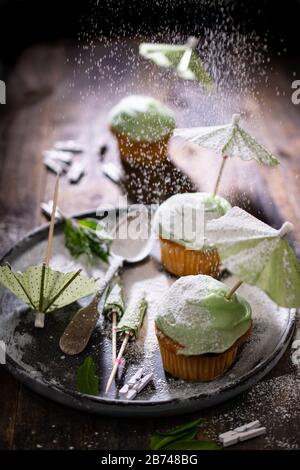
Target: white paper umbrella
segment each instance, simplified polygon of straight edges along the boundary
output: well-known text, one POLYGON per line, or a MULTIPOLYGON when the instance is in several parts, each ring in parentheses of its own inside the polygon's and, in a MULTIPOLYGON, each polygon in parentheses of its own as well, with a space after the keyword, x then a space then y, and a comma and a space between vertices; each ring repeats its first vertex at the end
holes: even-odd
POLYGON ((194 143, 202 147, 211 149, 223 157, 214 190, 214 195, 217 193, 224 167, 226 158, 237 157, 245 161, 254 160, 260 163, 275 167, 279 162, 275 156, 259 143, 245 130, 240 125, 240 114, 233 115, 231 123, 224 125, 216 126, 185 128, 178 128, 174 130, 174 135, 182 138, 187 141, 194 143))
POLYGON ((207 87, 211 87, 214 83, 206 71, 200 59, 195 51, 198 41, 196 38, 190 37, 186 44, 182 45, 151 43, 141 43, 139 49, 139 53, 144 57, 151 60, 159 66, 173 69, 180 78, 187 80, 196 80, 204 86, 207 87))
MULTIPOLYGON (((245 282, 257 286, 266 292, 273 301, 282 306, 291 308, 300 306, 300 263, 289 243, 284 237, 293 230, 293 225, 288 222, 284 223, 281 229, 277 230, 262 222, 238 207, 234 207, 221 217, 208 222, 206 228, 208 236, 217 247, 223 266, 238 277, 240 283, 245 282)), ((237 289, 236 285, 231 294, 237 289)))

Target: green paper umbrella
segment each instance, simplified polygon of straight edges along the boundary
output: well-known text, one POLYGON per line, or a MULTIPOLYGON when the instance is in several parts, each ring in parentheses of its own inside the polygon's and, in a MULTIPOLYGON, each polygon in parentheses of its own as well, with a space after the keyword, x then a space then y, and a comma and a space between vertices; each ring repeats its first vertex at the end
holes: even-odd
MULTIPOLYGON (((300 306, 300 263, 289 243, 284 237, 293 230, 293 225, 288 222, 284 223, 281 229, 277 230, 262 222, 238 207, 234 207, 223 216, 208 223, 206 228, 208 236, 217 247, 223 266, 238 277, 240 283, 245 282, 257 286, 266 292, 272 300, 281 306, 291 308, 300 306)), ((230 297, 236 289, 238 285, 231 290, 230 297)))
POLYGON ((124 303, 122 287, 117 283, 110 291, 108 291, 105 301, 104 307, 102 312, 104 316, 107 316, 111 321, 112 317, 112 312, 115 312, 118 320, 120 320, 123 314, 125 306, 124 303))
POLYGON ((80 270, 71 272, 63 273, 52 269, 44 264, 41 266, 30 266, 25 272, 14 272, 9 265, 0 266, 0 282, 6 286, 14 295, 29 305, 34 311, 44 314, 49 313, 59 308, 66 306, 79 299, 97 292, 97 285, 95 281, 83 275, 80 270))
POLYGON ((35 326, 40 328, 44 327, 45 314, 70 304, 79 299, 97 292, 98 288, 95 280, 89 279, 81 274, 81 270, 65 273, 51 269, 49 266, 51 256, 58 197, 59 185, 59 175, 57 175, 55 184, 51 218, 49 228, 46 255, 42 265, 29 266, 25 272, 14 272, 8 264, 4 266, 0 267, 0 282, 6 286, 14 295, 29 305, 35 312, 35 326))
POLYGON ((117 331, 117 323, 121 318, 124 312, 125 305, 124 304, 122 288, 119 284, 115 284, 115 285, 110 291, 108 291, 103 310, 103 315, 107 317, 111 320, 112 324, 112 359, 114 365, 117 355, 116 343, 117 331))
POLYGON ((217 193, 224 168, 225 162, 228 157, 238 157, 245 161, 253 160, 271 166, 275 166, 280 163, 277 158, 259 143, 245 130, 240 125, 240 115, 234 114, 230 124, 219 126, 198 127, 190 128, 179 128, 174 130, 174 135, 203 147, 208 148, 213 150, 223 157, 214 190, 214 195, 217 193))
POLYGON ((198 41, 197 39, 192 37, 183 45, 164 44, 154 43, 142 43, 139 47, 139 53, 144 57, 151 60, 159 66, 167 68, 172 68, 180 78, 187 80, 196 80, 204 86, 208 88, 212 86, 213 82, 195 51, 198 41))
POLYGON ((144 316, 147 308, 147 302, 143 294, 133 296, 133 297, 129 303, 117 327, 117 330, 120 334, 129 332, 131 337, 137 338, 141 327, 143 323, 144 316))
POLYGON ((143 323, 144 318, 148 305, 144 293, 139 293, 131 298, 129 303, 122 317, 117 326, 117 330, 123 337, 123 341, 117 357, 115 360, 113 368, 106 386, 106 392, 108 392, 111 386, 113 380, 117 372, 119 366, 121 362, 125 349, 130 338, 137 338, 141 327, 143 323))

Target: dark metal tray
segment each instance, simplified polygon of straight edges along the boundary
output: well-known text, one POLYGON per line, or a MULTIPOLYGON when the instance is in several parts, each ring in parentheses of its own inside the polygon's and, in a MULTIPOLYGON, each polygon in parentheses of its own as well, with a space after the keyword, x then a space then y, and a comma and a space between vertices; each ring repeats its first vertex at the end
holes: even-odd
MULTIPOLYGON (((250 339, 243 347, 234 365, 221 377, 209 383, 191 383, 173 378, 164 372, 154 332, 154 319, 159 301, 165 290, 175 279, 164 272, 159 261, 158 247, 155 242, 152 256, 137 266, 124 268, 121 274, 123 285, 128 296, 133 289, 142 288, 146 291, 149 303, 149 309, 138 341, 130 343, 116 381, 109 394, 105 396, 104 389, 111 370, 111 346, 109 325, 101 318, 86 350, 77 357, 67 357, 60 350, 58 345, 59 339, 72 314, 79 306, 74 305, 53 313, 46 317, 46 327, 42 330, 33 327, 33 313, 29 311, 8 291, 0 285, 0 340, 5 341, 7 367, 12 374, 25 384, 42 395, 65 405, 90 412, 118 416, 149 416, 186 413, 215 405, 233 397, 252 386, 273 368, 284 352, 292 336, 295 317, 294 311, 278 307, 259 289, 249 286, 242 286, 240 291, 252 305, 253 313, 253 331, 250 339), (76 371, 87 355, 91 355, 94 359, 100 379, 100 397, 82 395, 76 391, 76 371), (141 366, 154 373, 154 381, 132 401, 125 401, 119 398, 118 391, 125 379, 129 377, 141 366)), ((12 248, 0 262, 7 261, 16 269, 22 270, 31 264, 40 263, 45 251, 47 235, 47 227, 43 227, 30 234, 12 248)), ((62 225, 58 222, 55 231, 52 266, 64 270, 73 269, 79 265, 89 273, 99 276, 108 268, 97 259, 92 266, 85 258, 74 261, 64 246, 62 225)), ((230 285, 235 280, 229 276, 225 281, 230 285)), ((95 213, 86 213, 85 216, 95 216, 95 213)))

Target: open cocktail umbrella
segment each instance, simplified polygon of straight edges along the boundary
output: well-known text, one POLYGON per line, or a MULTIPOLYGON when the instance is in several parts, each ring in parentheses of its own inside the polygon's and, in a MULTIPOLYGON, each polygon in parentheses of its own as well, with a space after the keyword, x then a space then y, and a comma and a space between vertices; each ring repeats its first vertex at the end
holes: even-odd
POLYGON ((219 126, 198 127, 188 128, 178 128, 174 130, 174 135, 203 147, 211 149, 218 153, 222 158, 221 164, 214 188, 213 194, 216 195, 218 191, 226 160, 230 157, 238 157, 245 161, 252 160, 271 166, 275 166, 280 163, 277 158, 259 143, 245 130, 239 124, 240 118, 240 114, 234 114, 230 124, 219 126))
POLYGON ((14 272, 8 264, 0 267, 0 282, 6 286, 15 296, 29 305, 36 312, 35 322, 35 326, 40 328, 44 327, 44 319, 46 314, 54 310, 70 304, 79 299, 97 292, 98 288, 95 280, 88 278, 82 274, 80 270, 65 273, 51 269, 49 265, 52 249, 52 245, 58 194, 59 177, 57 177, 55 186, 54 197, 48 240, 46 256, 42 265, 29 266, 25 272, 14 272))
POLYGON ((51 269, 44 264, 43 265, 29 266, 25 272, 14 272, 9 265, 0 266, 0 282, 3 284, 21 300, 28 304, 36 313, 46 314, 70 304, 74 301, 92 294, 96 292, 97 288, 95 281, 81 274, 81 270, 65 273, 51 269))
POLYGON ((217 248, 223 265, 239 279, 239 283, 235 285, 228 295, 230 298, 242 282, 257 286, 266 292, 269 297, 280 306, 291 308, 300 306, 300 263, 285 236, 293 230, 293 225, 286 221, 278 231, 238 207, 234 207, 221 217, 208 222, 206 228, 207 234, 217 248))
POLYGON ((136 339, 142 326, 144 318, 147 308, 147 302, 145 298, 144 293, 138 293, 132 297, 121 319, 118 324, 117 328, 117 332, 123 337, 123 341, 118 355, 116 359, 110 376, 106 388, 106 392, 108 392, 115 376, 122 359, 126 346, 130 338, 136 339))
POLYGON ((211 87, 214 83, 206 71, 200 59, 195 51, 198 41, 196 38, 192 37, 188 39, 187 44, 179 45, 170 44, 148 43, 142 43, 139 47, 139 53, 144 57, 151 60, 159 66, 167 68, 172 68, 180 78, 187 80, 196 80, 204 86, 207 87, 211 87))
POLYGON ((117 358, 116 351, 117 321, 121 321, 120 320, 124 312, 124 308, 125 308, 123 296, 122 287, 117 283, 107 294, 102 314, 111 320, 112 324, 112 353, 113 365, 115 364, 116 356, 117 358))

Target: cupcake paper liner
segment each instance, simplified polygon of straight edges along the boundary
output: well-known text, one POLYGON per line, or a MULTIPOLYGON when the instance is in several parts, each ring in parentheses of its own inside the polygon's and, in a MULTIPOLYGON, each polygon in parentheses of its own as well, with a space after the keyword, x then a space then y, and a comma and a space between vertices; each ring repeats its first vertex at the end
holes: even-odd
POLYGON ((200 251, 191 250, 187 249, 183 246, 175 242, 160 238, 161 256, 161 260, 164 267, 169 272, 178 276, 193 275, 203 274, 215 277, 219 276, 219 268, 220 262, 218 253, 216 249, 198 250, 200 251))
POLYGON ((238 351, 241 346, 248 338, 251 332, 251 328, 242 336, 225 352, 217 354, 205 354, 194 356, 187 356, 176 353, 183 347, 162 333, 163 332, 156 327, 156 332, 158 340, 164 368, 166 371, 175 377, 190 381, 210 381, 225 373, 233 363, 235 361, 238 351))

